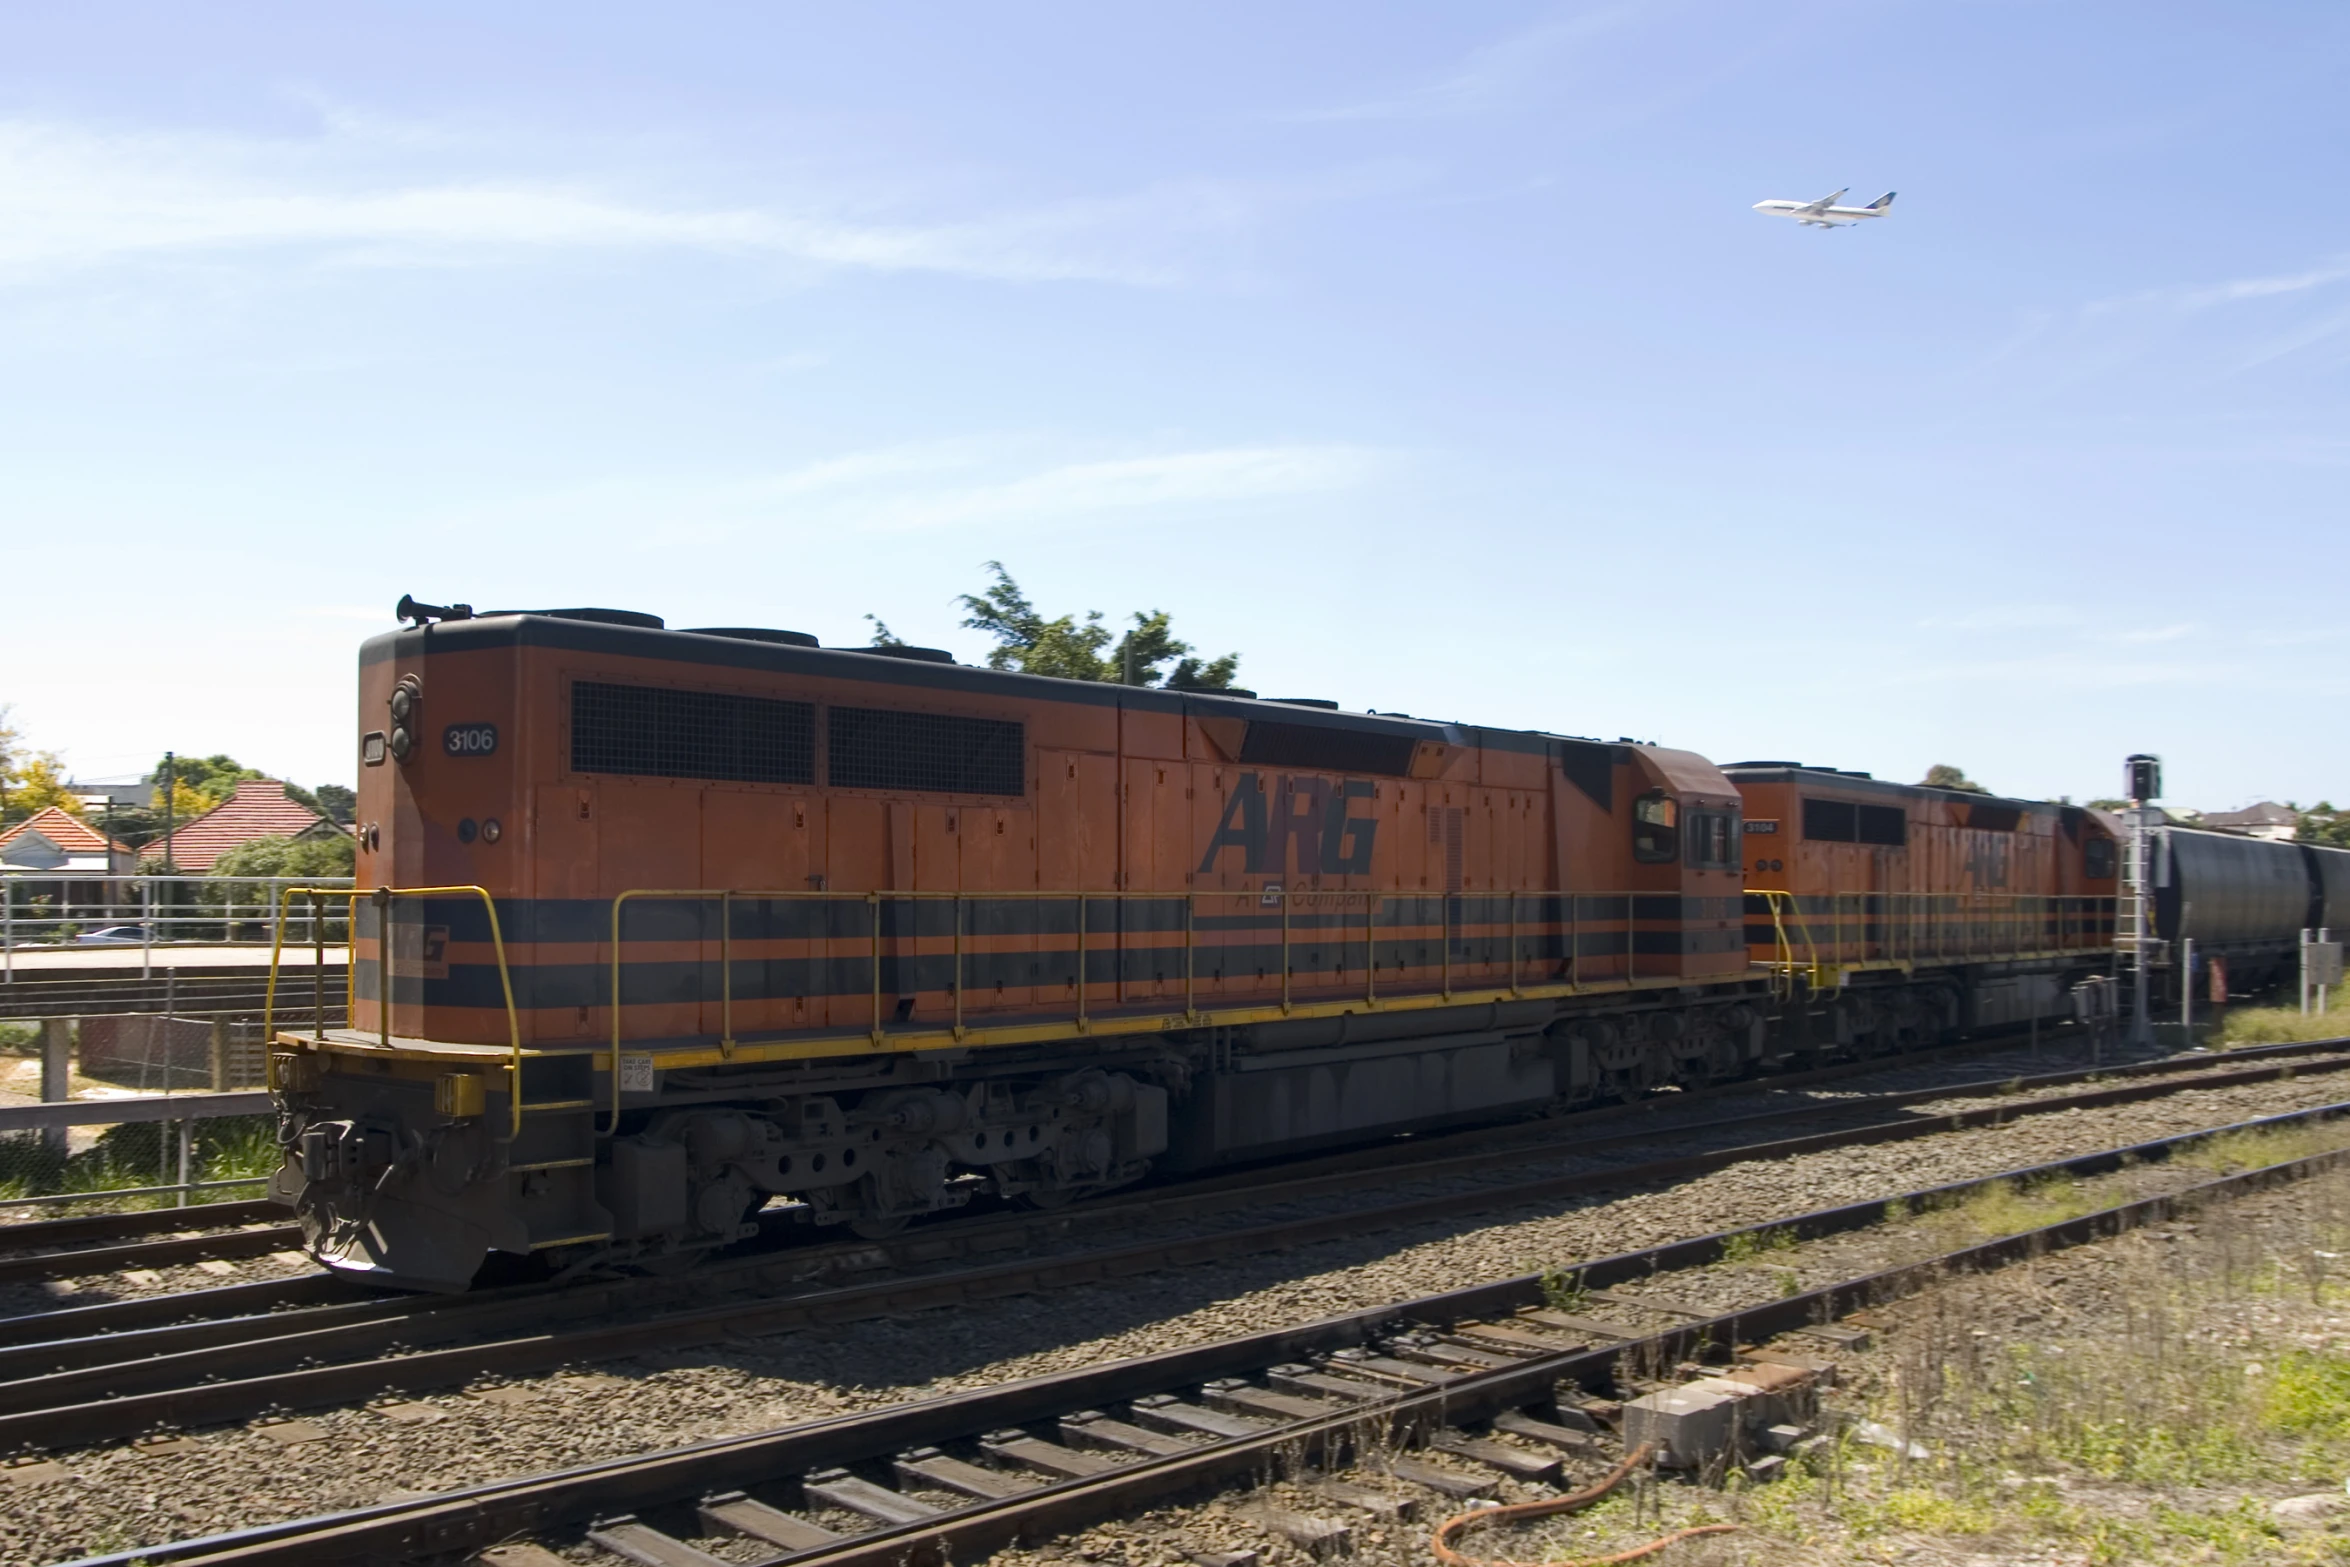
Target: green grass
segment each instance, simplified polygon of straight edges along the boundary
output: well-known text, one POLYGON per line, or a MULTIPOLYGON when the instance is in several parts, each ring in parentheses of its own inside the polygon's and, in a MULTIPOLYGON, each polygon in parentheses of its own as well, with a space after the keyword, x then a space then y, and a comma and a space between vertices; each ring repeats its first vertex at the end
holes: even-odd
POLYGON ((1570 1272, 1556 1267, 1541 1271, 1539 1283, 1545 1304, 1551 1309, 1574 1314, 1583 1312, 1590 1304, 1581 1269, 1570 1272))
POLYGON ((1787 1227, 1771 1227, 1762 1229, 1743 1231, 1728 1237, 1723 1244, 1720 1261, 1729 1264, 1742 1264, 1752 1262, 1764 1257, 1794 1250, 1798 1244, 1796 1236, 1787 1227))
POLYGON ((2303 1015, 2296 1004, 2284 1006, 2235 1008, 2228 1011, 2222 1023, 2221 1041, 2228 1045, 2250 1045, 2297 1042, 2332 1038, 2350 1034, 2350 997, 2343 994, 2347 987, 2333 987, 2328 996, 2328 1010, 2303 1015))
MULTIPOLYGON (((176 1144, 167 1152, 161 1122, 110 1127, 92 1148, 67 1157, 46 1145, 37 1132, 0 1136, 0 1204, 23 1197, 85 1193, 114 1207, 146 1208, 170 1205, 173 1194, 110 1198, 106 1194, 169 1183, 177 1177, 176 1144)), ((273 1116, 259 1115, 198 1120, 190 1167, 193 1180, 266 1179, 280 1161, 273 1116)), ((49 1205, 81 1211, 84 1204, 49 1205)), ((216 1193, 200 1200, 218 1200, 216 1193)))

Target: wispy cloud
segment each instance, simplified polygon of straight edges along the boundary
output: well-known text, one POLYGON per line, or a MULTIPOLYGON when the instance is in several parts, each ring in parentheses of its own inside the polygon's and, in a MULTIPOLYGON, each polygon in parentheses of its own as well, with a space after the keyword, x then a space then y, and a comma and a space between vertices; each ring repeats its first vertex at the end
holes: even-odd
POLYGON ((2350 257, 2338 257, 2318 266, 2295 272, 2241 278, 2210 284, 2164 287, 2092 302, 2083 309, 2085 314, 2093 315, 2121 310, 2163 307, 2181 311, 2198 311, 2232 303, 2302 293, 2350 279, 2350 257))
MULTIPOLYGON (((2350 281, 2350 254, 2338 254, 2298 267, 2209 282, 2166 284, 2034 312, 1972 363, 1969 372, 1995 394, 1987 405, 2009 412, 2026 407, 2038 410, 2104 387, 2120 375, 2176 387, 2205 389, 2350 335, 2350 309, 2339 290, 2350 281)), ((2164 452, 2180 456, 2205 449, 2214 420, 2205 412, 2191 434, 2162 442, 2164 452)), ((2336 462, 2340 455, 2319 445, 2278 460, 2336 462)))
POLYGON ((2146 645, 2172 642, 2191 637, 2201 630, 2200 626, 2190 621, 2157 627, 2116 629, 2089 633, 2092 640, 2122 645, 2146 645))
POLYGON ((863 525, 877 531, 925 530, 974 523, 1019 520, 1041 523, 1150 508, 1222 505, 1352 487, 1368 477, 1376 461, 1371 451, 1346 445, 1227 447, 1059 465, 1012 479, 896 496, 870 511, 863 525))
POLYGON ((301 248, 374 264, 486 261, 553 251, 685 250, 777 260, 815 268, 938 273, 1017 282, 1083 279, 1159 287, 1181 279, 1198 240, 1246 225, 1266 194, 1213 180, 1169 181, 1126 193, 944 217, 880 218, 814 199, 802 204, 674 201, 607 187, 594 180, 503 172, 494 148, 477 147, 456 157, 468 172, 455 176, 413 172, 413 134, 389 135, 372 122, 341 117, 311 137, 272 139, 185 133, 107 133, 33 120, 0 121, 0 277, 34 277, 126 260, 301 248))
POLYGON ((1916 623, 1919 630, 1981 632, 2080 626, 2085 619, 2083 612, 2075 607, 2057 604, 2015 604, 1992 606, 1960 614, 1926 617, 1916 623))
POLYGON ((1456 68, 1434 81, 1353 103, 1288 112, 1281 119, 1308 123, 1432 119, 1475 114, 1514 104, 1553 70, 1560 58, 1579 45, 1628 25, 1644 8, 1638 3, 1591 6, 1554 16, 1506 38, 1473 50, 1456 68))
POLYGON ((529 534, 536 524, 560 519, 572 529, 608 525, 621 541, 665 551, 684 538, 711 543, 776 537, 779 530, 815 529, 834 534, 917 535, 977 525, 999 532, 1050 529, 1115 514, 1224 507, 1357 487, 1392 465, 1392 455, 1362 446, 1322 443, 1207 446, 1077 458, 1053 454, 1035 437, 913 443, 844 453, 773 472, 720 479, 628 477, 589 482, 418 520, 422 526, 467 538, 529 534))

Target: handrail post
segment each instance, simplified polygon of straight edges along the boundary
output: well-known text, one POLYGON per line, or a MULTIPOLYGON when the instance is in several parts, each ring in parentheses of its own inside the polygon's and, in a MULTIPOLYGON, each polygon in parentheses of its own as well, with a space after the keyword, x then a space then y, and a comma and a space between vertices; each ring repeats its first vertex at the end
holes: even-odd
POLYGON ((325 1037, 324 1020, 324 987, 323 968, 325 947, 322 921, 319 914, 319 888, 304 889, 308 895, 313 941, 314 1038, 323 1042, 325 1037))
POLYGON ((732 1025, 731 984, 731 889, 721 889, 720 896, 721 938, 722 1026, 720 1043, 722 1057, 731 1060, 735 1052, 736 1042, 732 1025))
POLYGON ((476 886, 471 889, 481 896, 488 916, 510 1029, 510 1113, 511 1135, 518 1137, 521 1131, 523 1111, 522 1050, 518 1017, 501 925, 493 897, 485 887, 476 886))
POLYGON ((1185 1019, 1187 1023, 1196 1022, 1198 1014, 1196 1004, 1196 890, 1186 890, 1185 956, 1185 1019))
POLYGON ((871 1042, 877 1049, 885 1040, 881 998, 881 962, 882 958, 881 917, 881 894, 877 891, 867 893, 870 913, 871 937, 871 1042))
POLYGON ((1075 1029, 1082 1035, 1088 1028, 1087 1005, 1088 994, 1087 949, 1088 899, 1086 893, 1080 892, 1077 899, 1075 960, 1076 972, 1076 1000, 1075 1029))
POLYGON ((1452 999, 1451 968, 1450 960, 1451 952, 1450 936, 1451 928, 1451 892, 1439 893, 1440 913, 1441 994, 1447 1002, 1452 999))
POLYGON ((1509 894, 1509 952, 1508 989, 1514 998, 1519 995, 1520 952, 1518 911, 1519 903, 1518 891, 1513 888, 1509 894))
POLYGON ((1290 920, 1289 889, 1285 884, 1277 894, 1280 901, 1281 917, 1281 963, 1282 993, 1281 1004, 1284 1015, 1292 1010, 1292 968, 1290 952, 1290 920))
POLYGON ((965 988, 963 931, 964 921, 964 895, 958 890, 952 900, 953 942, 953 981, 954 1003, 952 1030, 954 1038, 959 1042, 965 1037, 964 1008, 964 992, 965 988))
POLYGON ((612 900, 610 957, 611 979, 611 999, 609 1008, 612 1037, 609 1060, 610 1100, 610 1122, 604 1129, 604 1136, 616 1135, 622 1114, 621 1065, 622 1046, 621 989, 622 972, 621 955, 621 915, 630 892, 625 890, 612 900))
MULTIPOLYGON (((292 889, 285 889, 280 895, 272 930, 272 949, 264 1000, 263 1039, 265 1075, 265 1086, 274 1093, 277 1087, 274 1045, 274 1006, 284 930, 285 911, 292 889)), ((12 888, 0 887, 0 891, 12 892, 12 888)))
POLYGON ((1578 898, 1576 893, 1569 891, 1564 894, 1567 947, 1567 980, 1571 990, 1580 988, 1579 973, 1580 948, 1578 898))
POLYGON ((1368 888, 1363 892, 1366 902, 1366 1006, 1373 1009, 1376 1005, 1376 920, 1377 894, 1368 888))
POLYGON ((392 899, 391 889, 379 886, 373 890, 373 900, 378 916, 379 981, 379 1039, 382 1047, 388 1049, 390 1041, 389 1015, 391 1008, 392 974, 390 927, 389 913, 392 899))

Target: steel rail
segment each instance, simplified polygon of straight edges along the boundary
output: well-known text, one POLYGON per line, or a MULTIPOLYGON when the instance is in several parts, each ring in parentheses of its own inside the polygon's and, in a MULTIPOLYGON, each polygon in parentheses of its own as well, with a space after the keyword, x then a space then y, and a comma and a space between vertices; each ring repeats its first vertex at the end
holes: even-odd
MULTIPOLYGON (((25 1376, 237 1342, 241 1334, 421 1313, 525 1297, 548 1286, 517 1286, 459 1296, 363 1294, 333 1275, 312 1274, 296 1279, 262 1281, 0 1319, 0 1385, 25 1376), (281 1313, 262 1325, 245 1320, 255 1310, 274 1312, 288 1304, 312 1308, 297 1321, 281 1313), (226 1308, 192 1321, 173 1301, 226 1308)), ((1333 1178, 1372 1169, 1387 1179, 1407 1179, 1489 1168, 1494 1151, 1512 1148, 1537 1155, 1572 1122, 1670 1110, 1674 1100, 1648 1100, 1588 1111, 1522 1128, 1473 1130, 1386 1147, 1213 1175, 1178 1184, 1117 1194, 1075 1210, 932 1226, 883 1242, 842 1242, 797 1248, 786 1261, 800 1283, 832 1257, 860 1270, 872 1267, 879 1251, 896 1267, 941 1260, 937 1252, 967 1238, 976 1251, 1001 1250, 1005 1232, 1063 1232, 1104 1223, 1215 1212, 1222 1205, 1198 1200, 1240 1191, 1252 1202, 1290 1201, 1347 1189, 1352 1183, 1333 1178), (1539 1138, 1513 1144, 1511 1132, 1534 1131, 1539 1138)), ((1663 1136, 1688 1136, 1789 1120, 1828 1119, 1954 1098, 2019 1094, 2078 1082, 2202 1072, 2247 1060, 2293 1059, 2349 1045, 2347 1040, 2254 1047, 2221 1055, 2172 1057, 2115 1068, 2090 1068, 1937 1086, 1580 1138, 1571 1151, 1578 1155, 1663 1136)), ((765 1253, 721 1261, 695 1274, 687 1293, 697 1296, 745 1268, 772 1269, 765 1253)), ((1771 1081, 1772 1088, 1852 1075, 1851 1064, 1771 1081)), ((624 1282, 652 1302, 681 1292, 662 1278, 624 1282)))
MULTIPOLYGON (((315 1407, 451 1386, 483 1374, 525 1374, 748 1335, 1022 1293, 1346 1238, 1372 1231, 1595 1191, 1646 1185, 1751 1162, 1998 1125, 2030 1115, 2139 1102, 2204 1087, 2232 1086, 2291 1074, 2350 1071, 2346 1058, 2100 1088, 2056 1098, 2003 1102, 1942 1115, 1859 1126, 1238 1228, 899 1279, 697 1307, 622 1322, 563 1329, 553 1323, 647 1300, 634 1281, 577 1290, 554 1300, 527 1288, 468 1313, 379 1310, 335 1326, 248 1319, 229 1326, 195 1325, 185 1332, 124 1335, 104 1353, 133 1356, 0 1383, 0 1451, 118 1439, 159 1427, 185 1427, 245 1418, 267 1409, 315 1407), (452 1347, 419 1349, 444 1327, 476 1336, 452 1347), (234 1341, 230 1334, 259 1326, 265 1336, 234 1341), (532 1329, 500 1340, 481 1333, 532 1329)), ((1250 1202, 1292 1201, 1323 1188, 1343 1191, 1351 1176, 1329 1176, 1243 1197, 1250 1202)), ((707 1296, 707 1275, 668 1282, 672 1290, 707 1296)), ((9 1364, 38 1364, 43 1345, 5 1353, 9 1364)), ((80 1353, 70 1342, 56 1350, 70 1360, 80 1353)), ((1117 1227, 1130 1230, 1136 1216, 1124 1211, 1117 1227)), ((861 1243, 885 1256, 886 1243, 861 1243)))
POLYGON ((302 1235, 298 1227, 278 1224, 256 1229, 227 1230, 208 1234, 174 1236, 117 1247, 82 1248, 64 1253, 0 1259, 0 1284, 87 1274, 97 1274, 177 1265, 201 1260, 251 1258, 302 1245, 302 1235))
MULTIPOLYGON (((2012 1042, 1976 1039, 1888 1056, 1868 1057, 1759 1078, 1728 1080, 1630 1101, 1598 1105, 1556 1116, 1399 1140, 1388 1137, 1364 1149, 1250 1164, 1240 1170, 1179 1179, 1184 1191, 1210 1190, 1220 1185, 1257 1183, 1273 1170, 1309 1173, 1357 1166, 1395 1169, 1399 1159, 1416 1160, 1453 1146, 1500 1150, 1555 1140, 1569 1128, 1594 1120, 1667 1113, 1710 1098, 1780 1092, 1886 1071, 1897 1071, 1973 1054, 1998 1055, 2014 1048, 2012 1042)), ((105 1243, 161 1232, 177 1235, 196 1228, 241 1226, 282 1216, 285 1207, 269 1198, 0 1225, 0 1283, 10 1279, 9 1266, 21 1263, 14 1279, 73 1277, 90 1242, 105 1243), (35 1260, 16 1253, 85 1243, 85 1252, 55 1251, 35 1260)), ((2254 1059, 2280 1053, 2310 1054, 2350 1047, 2350 1035, 2339 1039, 2255 1047, 2231 1052, 2163 1057, 2152 1061, 2018 1079, 2027 1083, 2079 1080, 2093 1074, 2120 1075, 2152 1070, 2195 1070, 2216 1062, 2254 1059)), ((1149 1197, 1166 1189, 1162 1183, 1107 1195, 1086 1205, 1088 1210, 1149 1197)), ((0 1316, 0 1345, 26 1341, 15 1325, 29 1319, 0 1316)), ((126 1252, 87 1272, 148 1265, 126 1252)), ((288 1248, 301 1245, 299 1228, 287 1225, 281 1232, 288 1248)), ((149 1304, 143 1301, 115 1303, 120 1307, 149 1304)), ((1872 1102, 1895 1103, 1897 1099, 1878 1096, 1872 1102)), ((1996 1084, 1975 1085, 1989 1092, 1996 1084)))
MULTIPOLYGON (((93 1242, 109 1244, 143 1235, 175 1234, 197 1226, 234 1226, 282 1218, 284 1205, 263 1198, 194 1205, 189 1207, 84 1215, 0 1225, 0 1248, 9 1251, 56 1246, 78 1246, 93 1242)), ((106 1193, 93 1193, 91 1197, 103 1199, 106 1193)))
MULTIPOLYGON (((1480 1138, 1488 1148, 1557 1137, 1560 1128, 1592 1118, 1665 1113, 1705 1099, 1798 1089, 1852 1077, 1934 1064, 1955 1057, 2004 1054, 2020 1047, 2011 1038, 1976 1039, 1749 1078, 1726 1079, 1626 1101, 1597 1105, 1535 1120, 1507 1121, 1479 1128, 1408 1139, 1382 1138, 1364 1150, 1254 1163, 1242 1175, 1203 1177, 1199 1180, 1256 1179, 1256 1172, 1274 1167, 1319 1169, 1349 1158, 1391 1167, 1400 1149, 1409 1157, 1429 1149, 1480 1138)), ((20 1252, 42 1248, 111 1243, 159 1233, 177 1234, 197 1228, 239 1226, 282 1216, 285 1205, 263 1198, 199 1204, 183 1208, 72 1216, 62 1219, 0 1223, 0 1265, 20 1252)), ((2112 1075, 2175 1063, 2207 1063, 2283 1052, 2316 1053, 2350 1046, 2350 1035, 2334 1039, 2264 1046, 2089 1069, 2112 1075)), ((0 1317, 0 1343, 9 1342, 4 1333, 11 1318, 0 1317)), ((1128 1191, 1105 1199, 1116 1202, 1134 1194, 1128 1191)), ((89 1200, 104 1200, 111 1194, 91 1193, 89 1200)), ((299 1234, 289 1231, 289 1244, 299 1242, 299 1234)))
MULTIPOLYGON (((1419 1173, 1439 1173, 1447 1149, 1477 1154, 1532 1152, 1577 1135, 1590 1122, 1661 1116, 1713 1097, 1777 1093, 1882 1071, 1898 1071, 1958 1055, 2003 1052, 1970 1042, 1892 1057, 1876 1057, 1762 1079, 1740 1080, 1545 1118, 1447 1133, 1199 1176, 1122 1192, 1031 1222, 1077 1224, 1138 1205, 1241 1188, 1267 1195, 1288 1195, 1287 1182, 1358 1169, 1377 1170, 1395 1179, 1419 1173)), ((1575 1152, 1607 1147, 1639 1137, 1701 1133, 1733 1126, 2003 1092, 2020 1092, 2084 1081, 2199 1072, 2240 1062, 2297 1058, 2350 1048, 2347 1037, 1936 1086, 1701 1121, 1645 1126, 1637 1132, 1575 1142, 1575 1152)), ((153 1327, 183 1320, 168 1304, 173 1297, 231 1309, 214 1317, 233 1318, 246 1290, 261 1309, 335 1299, 299 1287, 326 1275, 274 1280, 0 1318, 0 1347, 153 1327)), ((78 1233, 93 1236, 251 1222, 283 1212, 282 1206, 263 1200, 0 1227, 0 1245, 38 1230, 44 1243, 64 1244, 78 1233)), ((175 1258, 120 1252, 92 1266, 88 1249, 25 1257, 0 1255, 0 1276, 53 1278, 172 1263, 175 1258)), ((381 1302, 382 1295, 343 1283, 345 1301, 381 1302)), ((922 1226, 903 1242, 935 1242, 942 1226, 922 1226)), ((839 1253, 865 1257, 876 1243, 837 1243, 839 1253)), ((278 1231, 286 1248, 301 1244, 297 1228, 278 1231)), ((11 1375, 0 1356, 0 1382, 11 1375)), ((949 1225, 989 1222, 950 1219, 949 1225)))
MULTIPOLYGON (((1380 1333, 1416 1323, 1451 1324, 1542 1305, 1542 1274, 1528 1274, 1298 1325, 896 1406, 345 1512, 86 1558, 72 1567, 309 1567, 313 1564, 404 1564, 581 1526, 616 1513, 652 1510, 716 1491, 766 1486, 786 1477, 1148 1397, 1364 1344, 1380 1333)), ((1923 1289, 1960 1271, 1981 1271, 2114 1236, 2198 1206, 2350 1164, 2350 1149, 2335 1149, 2259 1167, 1798 1293, 1598 1347, 1578 1344, 1392 1396, 1072 1480, 792 1555, 793 1567, 888 1567, 965 1560, 1015 1541, 1072 1529, 1143 1505, 1284 1471, 1381 1436, 1412 1441, 1435 1429, 1549 1402, 1559 1384, 1604 1387, 1626 1355, 1654 1362, 1800 1330, 1923 1289)), ((1892 1204, 1882 1197, 1586 1262, 1577 1270, 1585 1286, 1606 1288, 1723 1260, 1741 1239, 1768 1232, 1808 1240, 1882 1225, 1892 1204)), ((2310 1124, 2350 1112, 2343 1101, 1900 1194, 1903 1211, 1934 1209, 1996 1184, 2106 1174, 2220 1135, 2310 1124)))

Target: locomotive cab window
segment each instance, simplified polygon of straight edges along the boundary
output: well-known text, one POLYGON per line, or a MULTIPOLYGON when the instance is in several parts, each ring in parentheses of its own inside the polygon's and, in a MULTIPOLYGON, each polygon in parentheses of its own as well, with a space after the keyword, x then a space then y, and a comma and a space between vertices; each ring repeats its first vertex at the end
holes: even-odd
POLYGON ((1652 790, 1636 798, 1633 804, 1633 845, 1635 860, 1645 863, 1671 863, 1679 857, 1677 803, 1662 790, 1652 790))
POLYGON ((1715 869, 1734 869, 1739 867, 1740 836, 1737 815, 1709 810, 1692 812, 1688 814, 1687 849, 1688 863, 1698 868, 1715 869))
POLYGON ((2112 877, 2116 870, 2116 846, 2112 838, 2092 837, 2084 845, 2084 870, 2086 877, 2100 879, 2112 877))

